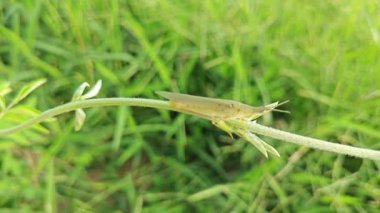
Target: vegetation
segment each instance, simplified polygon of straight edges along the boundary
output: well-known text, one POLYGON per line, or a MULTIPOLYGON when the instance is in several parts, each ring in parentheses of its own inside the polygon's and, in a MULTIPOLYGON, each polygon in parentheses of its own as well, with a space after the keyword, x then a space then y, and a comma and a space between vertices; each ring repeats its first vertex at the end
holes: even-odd
MULTIPOLYGON (((103 79, 103 85, 97 97, 137 97, 158 98, 154 91, 164 90, 237 100, 252 105, 263 105, 279 100, 291 100, 284 107, 293 114, 265 114, 257 123, 342 144, 379 150, 380 109, 379 88, 380 83, 379 2, 337 1, 332 2, 286 1, 103 1, 5 0, 0 2, 0 130, 16 126, 46 110, 73 101, 90 98, 97 92, 82 94, 86 84, 75 90, 83 82, 95 83, 97 79, 103 79)), ((0 205, 2 210, 61 212, 102 212, 111 210, 115 212, 213 212, 217 209, 224 212, 255 212, 350 211, 373 212, 380 208, 380 162, 344 156, 283 143, 265 138, 282 156, 265 158, 259 151, 243 140, 233 139, 204 120, 195 117, 164 110, 120 106, 114 107, 85 109, 86 115, 84 124, 73 118, 75 113, 67 113, 22 131, 0 137, 0 205)), ((76 117, 84 116, 81 110, 76 110, 76 117)))

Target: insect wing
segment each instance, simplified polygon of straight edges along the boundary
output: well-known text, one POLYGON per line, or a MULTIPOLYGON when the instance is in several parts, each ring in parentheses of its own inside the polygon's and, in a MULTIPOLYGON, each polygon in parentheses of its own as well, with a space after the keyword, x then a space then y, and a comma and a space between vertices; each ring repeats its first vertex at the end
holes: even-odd
POLYGON ((235 101, 220 99, 202 97, 184 94, 159 91, 157 94, 170 100, 170 104, 175 107, 188 112, 192 112, 194 114, 199 114, 211 120, 221 120, 228 119, 229 117, 234 115, 235 108, 239 103, 235 101))
POLYGON ((217 104, 221 105, 226 104, 231 101, 227 100, 213 98, 209 98, 191 95, 183 94, 179 93, 175 93, 163 91, 157 91, 156 93, 161 96, 174 102, 186 104, 197 105, 213 105, 217 104))

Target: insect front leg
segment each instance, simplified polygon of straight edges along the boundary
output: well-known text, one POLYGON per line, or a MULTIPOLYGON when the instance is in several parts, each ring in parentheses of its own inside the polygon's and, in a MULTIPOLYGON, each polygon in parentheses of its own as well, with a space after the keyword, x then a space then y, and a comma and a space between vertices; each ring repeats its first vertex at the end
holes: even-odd
POLYGON ((233 134, 232 136, 233 129, 229 126, 222 120, 212 120, 212 122, 211 120, 212 124, 219 128, 228 133, 228 134, 233 140, 233 134))

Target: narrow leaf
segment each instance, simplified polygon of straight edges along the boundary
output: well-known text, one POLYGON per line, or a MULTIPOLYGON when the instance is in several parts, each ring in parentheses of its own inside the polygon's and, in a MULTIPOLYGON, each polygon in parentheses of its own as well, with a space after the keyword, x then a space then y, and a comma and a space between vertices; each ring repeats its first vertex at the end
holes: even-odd
POLYGON ((81 84, 76 90, 73 95, 72 100, 73 101, 82 100, 82 95, 86 87, 89 87, 89 84, 86 82, 85 82, 81 84))
POLYGON ((16 96, 8 106, 8 108, 11 108, 25 98, 32 92, 46 82, 46 79, 40 79, 29 83, 21 88, 17 95, 16 96))
POLYGON ((84 123, 86 116, 85 111, 84 113, 83 109, 79 109, 75 110, 75 131, 79 131, 82 127, 84 123))
POLYGON ((98 80, 95 85, 91 88, 91 90, 87 92, 87 93, 82 96, 83 99, 88 99, 96 96, 99 92, 102 86, 102 81, 100 80, 98 80))
POLYGON ((121 82, 120 81, 117 75, 111 70, 104 65, 100 63, 96 63, 95 65, 98 72, 102 77, 106 78, 106 80, 112 82, 113 84, 117 84, 121 82))

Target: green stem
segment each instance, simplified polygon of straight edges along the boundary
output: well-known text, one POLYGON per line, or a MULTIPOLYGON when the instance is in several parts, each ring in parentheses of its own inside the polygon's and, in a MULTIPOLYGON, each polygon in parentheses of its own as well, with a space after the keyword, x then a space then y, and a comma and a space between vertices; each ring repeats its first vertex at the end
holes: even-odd
MULTIPOLYGON (((52 108, 29 120, 16 126, 9 128, 0 130, 0 136, 17 132, 34 125, 61 114, 83 108, 113 106, 133 106, 146 107, 176 111, 189 114, 196 115, 196 114, 170 106, 168 101, 155 100, 139 98, 102 98, 98 99, 91 99, 72 102, 52 108)), ((258 124, 254 122, 239 120, 228 120, 227 122, 239 128, 254 132, 258 134, 285 141, 322 150, 364 158, 375 160, 380 160, 380 151, 354 147, 321 140, 298 135, 264 126, 258 124)))
POLYGON ((97 99, 93 99, 77 101, 64 104, 48 110, 33 118, 25 122, 13 127, 5 129, 0 130, 0 136, 9 134, 17 132, 36 124, 37 124, 48 119, 67 112, 73 111, 77 109, 93 107, 114 106, 121 106, 119 105, 127 106, 135 106, 157 108, 171 110, 177 110, 171 107, 170 107, 167 101, 154 100, 150 99, 136 98, 101 98, 97 99))
POLYGON ((380 161, 380 151, 372 150, 363 148, 359 148, 350 146, 312 138, 294 134, 276 129, 268 127, 252 122, 244 121, 246 122, 236 121, 228 121, 233 125, 239 128, 244 128, 255 133, 273 138, 292 143, 309 147, 326 151, 358 157, 363 158, 380 161))

